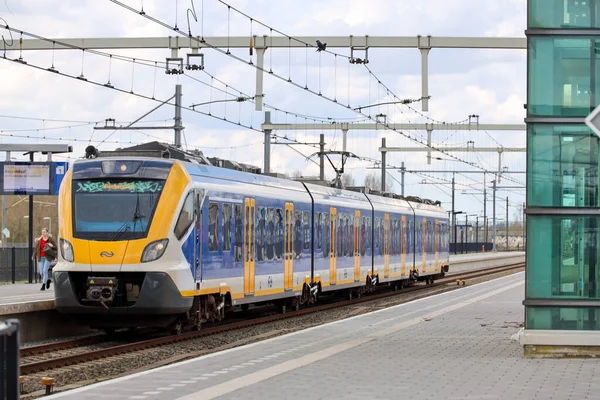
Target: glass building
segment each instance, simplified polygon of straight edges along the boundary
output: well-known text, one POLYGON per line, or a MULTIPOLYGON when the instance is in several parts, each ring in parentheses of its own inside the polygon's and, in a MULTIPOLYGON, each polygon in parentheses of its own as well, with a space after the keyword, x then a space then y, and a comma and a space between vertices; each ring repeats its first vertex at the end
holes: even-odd
POLYGON ((527 108, 527 243, 526 283, 524 344, 595 345, 600 338, 600 231, 599 165, 598 138, 585 126, 584 119, 600 102, 600 0, 528 0, 528 24, 526 32, 528 49, 527 108), (599 335, 592 335, 590 331, 598 331, 599 335))

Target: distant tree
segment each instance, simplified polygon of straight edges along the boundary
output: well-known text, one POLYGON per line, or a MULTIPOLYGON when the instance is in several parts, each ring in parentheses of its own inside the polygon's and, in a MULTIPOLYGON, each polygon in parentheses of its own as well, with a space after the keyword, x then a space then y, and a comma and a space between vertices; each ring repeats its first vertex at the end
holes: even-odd
POLYGON ((341 178, 341 180, 342 188, 346 188, 350 186, 354 186, 355 184, 355 180, 353 176, 349 173, 344 173, 341 178))
MULTIPOLYGON (((365 177, 364 186, 368 187, 369 189, 374 190, 381 191, 381 177, 375 172, 369 172, 365 177)), ((391 192, 393 188, 393 183, 386 179, 386 184, 385 191, 391 192)))

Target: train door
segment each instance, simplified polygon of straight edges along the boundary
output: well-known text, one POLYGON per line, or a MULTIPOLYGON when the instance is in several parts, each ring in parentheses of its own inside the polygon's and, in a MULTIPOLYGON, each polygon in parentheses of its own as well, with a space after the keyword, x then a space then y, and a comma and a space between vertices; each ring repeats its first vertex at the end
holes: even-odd
POLYGON ((255 268, 255 199, 250 198, 246 198, 244 202, 245 207, 244 216, 244 295, 254 295, 255 279, 254 266, 255 268))
POLYGON ((389 278, 389 255, 390 233, 390 218, 389 214, 384 214, 384 244, 383 242, 384 249, 384 278, 389 278))
POLYGON ((435 218, 435 234, 434 238, 435 244, 435 250, 434 248, 435 254, 435 270, 439 272, 439 256, 440 240, 440 236, 439 231, 440 233, 439 220, 435 218))
POLYGON ((294 235, 294 204, 289 202, 285 204, 285 239, 284 272, 284 290, 293 290, 293 265, 294 259, 293 255, 294 235))
POLYGON ((204 190, 197 190, 195 193, 195 215, 194 244, 194 265, 193 269, 195 282, 201 282, 202 278, 202 270, 201 266, 202 254, 202 206, 204 195, 204 190))
POLYGON ((329 281, 330 285, 336 285, 336 277, 337 245, 337 212, 336 208, 331 207, 330 210, 330 247, 331 251, 330 256, 330 268, 329 281))
POLYGON ((406 222, 406 216, 402 216, 401 225, 401 274, 404 276, 406 273, 406 262, 407 246, 406 233, 407 235, 406 222))
POLYGON ((360 279, 360 238, 361 234, 360 227, 360 211, 355 209, 354 224, 354 281, 359 283, 360 279))

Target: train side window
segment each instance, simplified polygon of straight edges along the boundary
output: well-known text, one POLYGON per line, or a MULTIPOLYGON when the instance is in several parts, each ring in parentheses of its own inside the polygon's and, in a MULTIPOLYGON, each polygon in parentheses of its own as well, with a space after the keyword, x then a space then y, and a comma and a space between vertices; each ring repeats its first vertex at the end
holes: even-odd
POLYGON ((294 242, 294 258, 300 258, 302 247, 302 230, 301 211, 295 211, 294 242))
POLYGON ((228 252, 231 251, 231 228, 232 208, 231 204, 223 204, 222 209, 222 231, 223 237, 222 241, 223 245, 223 250, 228 252))
POLYGON ((336 233, 337 239, 336 243, 337 251, 337 257, 343 257, 343 253, 344 243, 343 244, 344 236, 344 232, 343 230, 344 226, 344 222, 343 213, 339 213, 337 214, 336 225, 336 233))
POLYGON ((265 231, 266 239, 266 258, 270 261, 274 259, 274 242, 275 244, 274 236, 275 232, 274 221, 274 208, 268 208, 267 210, 265 231))
POLYGON ((264 235, 265 221, 265 207, 258 207, 257 209, 256 238, 256 246, 257 250, 256 255, 256 261, 261 262, 265 260, 265 239, 264 235))
POLYGON ((234 253, 236 262, 242 261, 243 249, 243 219, 242 204, 235 204, 235 230, 234 234, 235 242, 235 248, 234 253))
POLYGON ((319 251, 322 247, 322 241, 323 235, 322 237, 323 232, 322 219, 322 215, 319 211, 316 215, 315 227, 316 229, 316 247, 319 251))
POLYGON ((330 235, 331 223, 329 215, 329 213, 324 213, 322 214, 323 218, 322 217, 323 225, 323 254, 324 258, 328 258, 330 254, 330 242, 331 238, 330 235))
POLYGON ((380 222, 380 218, 376 217, 375 219, 374 230, 373 235, 374 249, 378 249, 379 247, 379 232, 380 222))
POLYGON ((309 212, 305 211, 303 213, 304 234, 304 249, 309 251, 310 247, 310 223, 309 212))
POLYGON ((361 227, 360 234, 361 240, 360 238, 361 252, 361 256, 365 256, 368 241, 367 240, 368 235, 367 234, 366 217, 362 216, 361 219, 361 227))
POLYGON ((281 208, 277 208, 276 211, 275 239, 275 255, 277 260, 280 260, 282 258, 283 254, 284 229, 283 212, 281 208))
POLYGON ((208 247, 209 251, 218 251, 219 230, 218 221, 218 203, 212 202, 209 205, 209 222, 208 243, 208 247))
POLYGON ((181 240, 190 227, 193 223, 194 217, 194 196, 193 192, 190 192, 185 199, 181 210, 174 228, 174 233, 178 240, 181 240))
POLYGON ((373 244, 372 235, 372 224, 371 217, 367 217, 366 225, 367 235, 367 249, 372 249, 373 244))

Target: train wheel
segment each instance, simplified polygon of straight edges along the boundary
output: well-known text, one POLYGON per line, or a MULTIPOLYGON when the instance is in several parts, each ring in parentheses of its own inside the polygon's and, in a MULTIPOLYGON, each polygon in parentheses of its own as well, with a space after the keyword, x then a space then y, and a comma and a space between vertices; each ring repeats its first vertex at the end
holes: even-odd
POLYGON ((286 314, 287 310, 287 306, 285 302, 282 302, 282 303, 280 307, 281 314, 286 314))
POLYGON ((171 330, 171 333, 174 335, 180 335, 182 332, 183 331, 181 322, 177 322, 173 327, 171 330))

